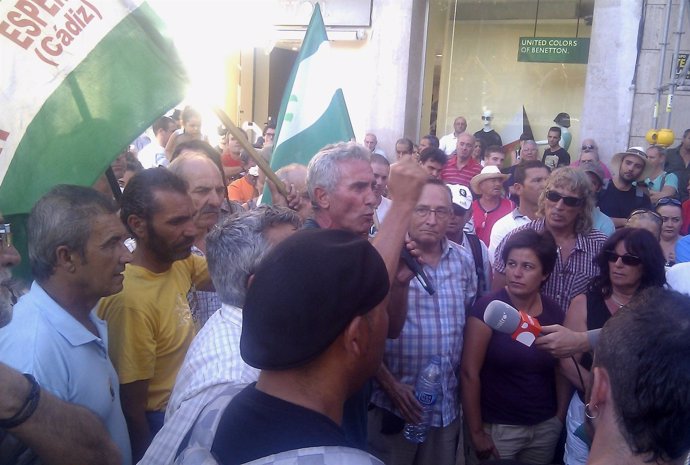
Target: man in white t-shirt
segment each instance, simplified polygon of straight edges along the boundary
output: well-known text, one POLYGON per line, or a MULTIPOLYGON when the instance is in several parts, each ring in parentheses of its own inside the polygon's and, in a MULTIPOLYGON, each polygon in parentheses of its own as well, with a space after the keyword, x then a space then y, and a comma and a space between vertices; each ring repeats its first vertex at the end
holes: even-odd
POLYGON ((457 139, 460 134, 466 131, 467 127, 467 123, 466 118, 462 116, 459 116, 455 118, 453 125, 454 131, 440 138, 439 148, 444 151, 447 155, 451 155, 456 149, 457 143, 457 139))
POLYGON ((514 182, 513 188, 519 200, 519 205, 513 211, 497 221, 492 228, 488 248, 490 261, 493 265, 496 250, 503 239, 509 232, 521 225, 528 223, 536 218, 539 197, 545 186, 550 173, 545 164, 537 160, 526 160, 516 166, 514 173, 514 182))
POLYGON ((152 141, 138 152, 137 156, 142 165, 145 169, 160 166, 168 166, 169 162, 165 153, 165 147, 173 132, 177 129, 177 125, 173 119, 166 116, 162 116, 155 121, 153 125, 153 131, 156 139, 152 141))

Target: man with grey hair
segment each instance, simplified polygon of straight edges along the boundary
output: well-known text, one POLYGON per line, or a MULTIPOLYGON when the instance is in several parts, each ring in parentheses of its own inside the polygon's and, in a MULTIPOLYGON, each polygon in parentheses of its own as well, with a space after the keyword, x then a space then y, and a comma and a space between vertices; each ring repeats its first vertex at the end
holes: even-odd
MULTIPOLYGON (((187 192, 196 211, 194 222, 197 227, 197 232, 192 249, 192 254, 203 257, 206 249, 206 237, 210 229, 219 221, 221 209, 226 193, 222 173, 204 149, 213 150, 210 145, 202 141, 194 141, 199 147, 191 146, 178 146, 181 150, 177 156, 170 165, 169 170, 185 181, 187 185, 187 192)), ((202 327, 213 313, 220 308, 221 303, 217 296, 216 292, 202 291, 193 286, 187 294, 191 313, 198 328, 202 327)))
POLYGON ((203 409, 221 394, 229 384, 245 384, 258 380, 258 371, 245 363, 240 356, 239 345, 242 323, 242 310, 250 278, 263 258, 271 248, 296 231, 302 225, 299 216, 288 208, 263 205, 256 209, 226 219, 223 223, 212 229, 207 238, 207 257, 210 274, 222 303, 221 309, 214 313, 192 342, 179 373, 167 408, 164 426, 156 436, 140 464, 148 465, 169 464, 173 462, 183 440, 203 409))
MULTIPOLYGON (((133 259, 124 242, 128 235, 117 215, 117 206, 105 196, 90 188, 75 186, 59 185, 43 196, 32 209, 27 223, 29 258, 34 281, 29 292, 14 306, 13 320, 0 331, 0 361, 19 371, 30 374, 43 387, 62 400, 83 406, 92 411, 100 418, 119 450, 124 464, 131 463, 130 441, 120 402, 118 377, 108 355, 108 341, 106 323, 95 316, 94 309, 101 298, 122 290, 124 265, 133 259)), ((14 450, 14 463, 24 463, 33 452, 22 448, 14 450)))
POLYGON ((378 141, 377 136, 373 133, 370 132, 365 135, 365 137, 363 141, 363 145, 373 154, 377 154, 381 155, 385 157, 385 152, 381 149, 377 147, 378 141))
MULTIPOLYGON (((34 454, 46 465, 89 465, 95 463, 107 465, 121 465, 120 453, 100 419, 86 408, 60 400, 26 376, 0 362, 0 457, 4 464, 6 459, 15 464, 24 462, 10 452, 10 447, 17 451, 27 449, 26 456, 34 459, 34 454)), ((0 232, 0 329, 11 321, 13 307, 21 293, 18 285, 12 279, 11 269, 21 261, 19 254, 12 244, 10 231, 0 232)), ((0 224, 9 228, 0 214, 0 224)))
MULTIPOLYGON (((364 147, 353 142, 344 142, 324 147, 309 163, 307 184, 315 215, 305 222, 305 229, 343 229, 365 237, 372 227, 376 196, 374 192, 375 180, 370 161, 369 151, 364 147)), ((412 273, 400 260, 401 251, 412 214, 427 177, 426 171, 411 159, 401 161, 391 166, 388 184, 392 202, 385 219, 372 242, 386 264, 391 289, 387 308, 389 319, 388 338, 398 337, 405 322, 407 307, 407 294, 412 273)), ((346 401, 343 425, 349 438, 361 448, 366 449, 367 427, 367 409, 369 401, 369 390, 366 386, 346 401)))

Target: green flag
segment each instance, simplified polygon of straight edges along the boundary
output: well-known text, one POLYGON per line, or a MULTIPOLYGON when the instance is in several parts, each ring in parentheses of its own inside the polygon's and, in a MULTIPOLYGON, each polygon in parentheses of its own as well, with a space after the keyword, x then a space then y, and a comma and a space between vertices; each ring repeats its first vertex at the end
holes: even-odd
POLYGON ((329 44, 319 5, 317 4, 309 24, 304 41, 289 80, 283 97, 277 122, 277 131, 273 154, 271 160, 271 169, 276 170, 291 163, 307 164, 316 153, 327 144, 351 140, 354 135, 342 90, 337 85, 333 76, 338 70, 329 49, 329 44))
POLYGON ((159 18, 144 0, 82 0, 78 2, 0 2, 0 83, 0 205, 0 211, 6 215, 28 212, 36 201, 54 185, 62 183, 92 185, 119 153, 159 116, 183 99, 186 75, 171 42, 164 34, 159 18))

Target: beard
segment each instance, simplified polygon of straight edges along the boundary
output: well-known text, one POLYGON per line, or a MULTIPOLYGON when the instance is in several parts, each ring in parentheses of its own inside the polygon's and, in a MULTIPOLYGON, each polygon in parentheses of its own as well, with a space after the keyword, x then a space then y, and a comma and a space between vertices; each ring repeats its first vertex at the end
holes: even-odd
POLYGON ((188 244, 171 244, 165 241, 156 231, 152 225, 148 224, 147 226, 148 232, 148 241, 147 246, 159 260, 167 262, 168 261, 175 261, 187 258, 191 253, 191 247, 193 244, 193 240, 188 244))

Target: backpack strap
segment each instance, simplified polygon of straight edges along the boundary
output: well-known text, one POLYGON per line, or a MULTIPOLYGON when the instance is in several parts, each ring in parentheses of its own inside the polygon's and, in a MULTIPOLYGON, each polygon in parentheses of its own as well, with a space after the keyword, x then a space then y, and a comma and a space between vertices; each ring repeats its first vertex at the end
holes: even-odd
POLYGON ((483 258, 482 249, 481 245, 480 240, 477 235, 473 234, 467 234, 466 232, 465 236, 467 237, 468 241, 474 260, 477 277, 477 287, 478 291, 482 290, 484 286, 484 273, 483 258))

